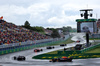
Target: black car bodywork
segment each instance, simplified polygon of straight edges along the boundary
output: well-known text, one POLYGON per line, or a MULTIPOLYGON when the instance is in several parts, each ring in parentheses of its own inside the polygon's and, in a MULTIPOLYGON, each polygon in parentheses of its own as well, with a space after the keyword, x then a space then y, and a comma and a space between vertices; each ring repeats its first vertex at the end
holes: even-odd
POLYGON ((72 57, 68 58, 55 58, 50 60, 49 62, 72 62, 73 57, 72 59, 72 57))
POLYGON ((49 49, 53 49, 55 47, 53 46, 50 46, 45 48, 49 49))
POLYGON ((81 50, 82 46, 81 44, 77 44, 75 47, 75 50, 81 50))
POLYGON ((25 56, 14 56, 13 59, 16 60, 21 61, 25 61, 26 60, 25 56))
POLYGON ((60 46, 66 46, 66 44, 60 44, 60 46))

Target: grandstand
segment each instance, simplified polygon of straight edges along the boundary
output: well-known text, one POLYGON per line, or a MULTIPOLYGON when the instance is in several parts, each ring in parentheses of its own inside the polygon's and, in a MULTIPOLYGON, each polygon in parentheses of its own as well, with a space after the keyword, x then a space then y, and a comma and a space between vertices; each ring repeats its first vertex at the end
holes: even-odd
POLYGON ((40 34, 37 32, 35 32, 31 30, 24 28, 20 26, 18 26, 12 23, 9 23, 4 20, 0 19, 0 45, 7 44, 17 43, 21 42, 32 41, 44 39, 48 39, 51 38, 45 35, 41 34, 40 34))

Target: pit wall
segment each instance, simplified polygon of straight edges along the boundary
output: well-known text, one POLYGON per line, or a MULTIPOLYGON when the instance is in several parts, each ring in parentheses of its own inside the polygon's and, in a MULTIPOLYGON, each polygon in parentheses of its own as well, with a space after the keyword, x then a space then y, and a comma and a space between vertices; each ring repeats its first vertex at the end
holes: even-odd
POLYGON ((13 44, 5 45, 0 45, 0 55, 11 53, 21 51, 35 48, 40 47, 47 46, 55 44, 62 42, 66 40, 71 36, 67 35, 66 36, 65 35, 66 39, 62 39, 62 38, 59 39, 55 38, 57 39, 53 39, 47 40, 48 39, 42 40, 39 41, 39 40, 35 42, 35 43, 30 41, 28 42, 17 43, 13 44))
POLYGON ((50 59, 57 58, 65 56, 69 57, 73 57, 75 59, 79 59, 92 58, 99 58, 100 57, 100 53, 85 53, 86 51, 96 48, 100 46, 100 44, 97 44, 97 45, 86 48, 86 49, 74 51, 57 51, 57 53, 51 54, 43 54, 35 56, 32 58, 39 59, 50 59))

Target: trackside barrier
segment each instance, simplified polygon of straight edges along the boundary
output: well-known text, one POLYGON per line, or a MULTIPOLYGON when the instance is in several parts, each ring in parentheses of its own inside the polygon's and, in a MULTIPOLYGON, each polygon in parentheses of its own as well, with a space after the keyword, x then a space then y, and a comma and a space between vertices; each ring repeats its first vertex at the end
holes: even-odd
POLYGON ((100 39, 100 34, 93 34, 88 36, 90 37, 88 38, 93 38, 100 39))
POLYGON ((3 54, 5 54, 15 52, 25 50, 34 48, 39 47, 41 47, 45 45, 45 46, 48 45, 57 44, 55 43, 63 42, 61 41, 57 41, 48 43, 38 44, 33 44, 21 46, 17 46, 10 48, 6 48, 0 49, 1 51, 0 50, 0 55, 3 54))
MULTIPOLYGON (((16 52, 20 51, 34 48, 39 47, 46 46, 58 43, 59 43, 64 41, 66 41, 61 38, 60 39, 56 38, 55 39, 51 39, 47 40, 49 39, 44 40, 40 40, 40 42, 38 39, 35 43, 31 41, 25 42, 16 43, 7 45, 0 45, 0 55, 10 53, 16 52)), ((67 39, 69 38, 68 36, 67 39)))
POLYGON ((73 57, 75 59, 79 59, 92 58, 100 58, 100 53, 83 53, 89 50, 93 49, 97 47, 100 47, 100 44, 98 44, 96 45, 83 50, 78 50, 74 51, 76 50, 64 51, 57 51, 56 53, 52 54, 43 54, 35 56, 32 58, 39 59, 50 59, 57 58, 65 56, 69 57, 73 57))

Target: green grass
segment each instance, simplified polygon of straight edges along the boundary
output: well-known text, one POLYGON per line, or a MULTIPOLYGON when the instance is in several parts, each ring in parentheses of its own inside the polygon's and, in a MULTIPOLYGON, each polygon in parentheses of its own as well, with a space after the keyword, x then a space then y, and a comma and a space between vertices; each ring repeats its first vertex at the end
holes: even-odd
MULTIPOLYGON (((70 39, 72 38, 70 38, 68 39, 63 42, 56 44, 52 44, 55 45, 66 44, 67 44, 75 42, 70 39)), ((60 51, 58 50, 55 51, 47 53, 45 54, 57 54, 57 51, 60 51)), ((63 50, 62 48, 61 50, 63 50)))
MULTIPOLYGON (((95 48, 86 52, 87 53, 100 53, 100 47, 96 47, 98 48, 95 48)), ((44 54, 57 54, 58 51, 61 51, 59 50, 55 50, 57 51, 54 51, 46 53, 44 54)), ((91 43, 94 44, 98 44, 98 42, 93 42, 95 43, 91 43)), ((65 42, 67 42, 66 40, 65 42)), ((62 50, 64 49, 60 49, 62 50)))
POLYGON ((93 49, 86 52, 87 53, 100 53, 100 46, 98 47, 93 49))
MULTIPOLYGON (((61 43, 58 44, 68 44, 73 42, 75 42, 70 39, 72 38, 69 38, 69 39, 61 43)), ((54 51, 46 53, 44 54, 58 54, 56 53, 60 50, 55 50, 57 51, 54 51)), ((61 50, 63 50, 62 48, 61 50)))
POLYGON ((57 51, 60 51, 58 50, 56 51, 51 51, 53 52, 44 53, 47 54, 57 54, 58 52, 57 51))
MULTIPOLYGON (((63 41, 57 42, 56 43, 48 44, 42 46, 40 47, 52 46, 63 44, 67 44, 75 42, 71 40, 71 37, 63 41)), ((37 46, 37 48, 38 48, 38 47, 37 46)))
POLYGON ((89 38, 89 40, 100 40, 100 38, 89 38))
POLYGON ((61 43, 66 44, 68 44, 76 41, 72 41, 71 38, 70 38, 65 41, 61 43))
POLYGON ((47 46, 52 46, 56 45, 65 44, 73 43, 74 41, 71 40, 71 37, 66 40, 62 42, 57 43, 50 45, 47 46))

